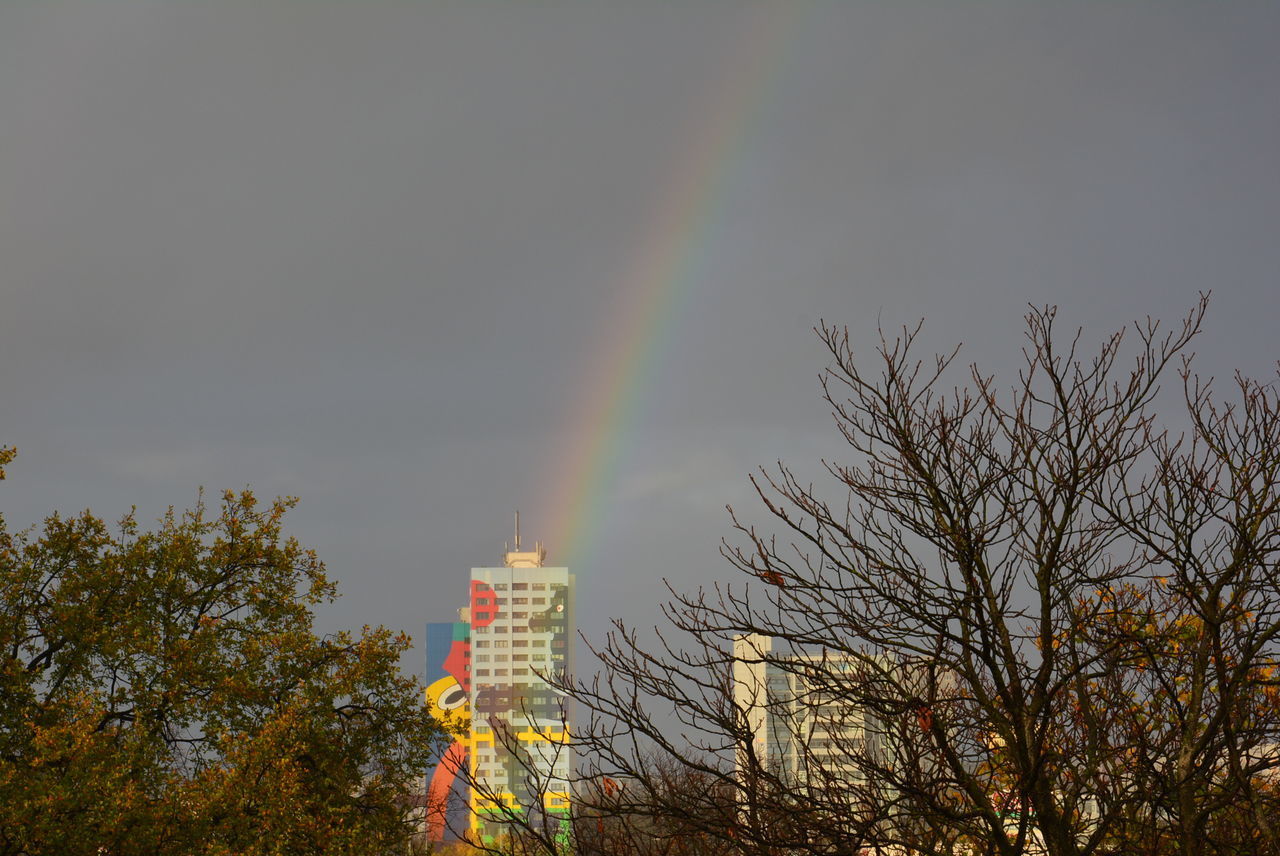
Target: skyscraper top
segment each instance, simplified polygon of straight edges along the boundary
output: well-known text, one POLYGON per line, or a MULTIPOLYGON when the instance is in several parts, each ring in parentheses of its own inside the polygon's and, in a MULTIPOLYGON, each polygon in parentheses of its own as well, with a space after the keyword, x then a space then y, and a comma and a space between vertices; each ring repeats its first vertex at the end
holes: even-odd
POLYGON ((546 552, 544 545, 540 542, 535 542, 534 551, 521 551, 519 510, 516 510, 515 516, 514 549, 507 550, 504 555, 504 566, 509 567, 541 567, 545 564, 546 552))

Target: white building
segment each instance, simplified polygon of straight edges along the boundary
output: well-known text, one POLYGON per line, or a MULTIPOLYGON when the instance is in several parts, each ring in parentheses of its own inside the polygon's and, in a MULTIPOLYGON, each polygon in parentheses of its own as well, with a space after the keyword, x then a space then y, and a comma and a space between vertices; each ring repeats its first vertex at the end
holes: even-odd
POLYGON ((505 553, 503 567, 472 568, 470 586, 470 680, 471 740, 470 767, 474 783, 471 798, 472 829, 483 835, 500 834, 502 817, 534 813, 553 815, 566 813, 572 760, 569 739, 569 710, 543 677, 572 671, 572 640, 575 632, 573 577, 565 567, 544 567, 546 551, 539 543, 532 551, 521 551, 517 529, 515 549, 505 553))
POLYGON ((863 677, 870 666, 880 680, 888 673, 886 661, 876 658, 854 658, 847 655, 775 653, 772 638, 754 634, 735 637, 732 675, 735 705, 744 715, 752 737, 749 751, 746 746, 738 752, 738 769, 743 774, 753 764, 791 785, 820 784, 825 787, 833 782, 862 783, 864 772, 855 760, 861 755, 875 757, 882 750, 881 730, 876 720, 853 702, 844 690, 863 677))

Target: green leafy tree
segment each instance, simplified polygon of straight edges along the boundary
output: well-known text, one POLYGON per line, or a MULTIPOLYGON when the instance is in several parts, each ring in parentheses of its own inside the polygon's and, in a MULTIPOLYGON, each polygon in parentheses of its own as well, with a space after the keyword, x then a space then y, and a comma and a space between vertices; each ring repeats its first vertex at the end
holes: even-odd
MULTIPOLYGON (((154 531, 143 531, 130 515, 113 528, 91 514, 49 517, 38 531, 11 533, 0 524, 0 854, 309 853, 404 852, 412 839, 411 799, 439 728, 424 710, 420 690, 397 667, 409 639, 380 628, 320 637, 313 631, 313 608, 336 595, 319 558, 282 533, 282 520, 294 499, 261 504, 248 492, 224 495, 216 513, 201 502, 185 513, 168 512, 154 531)), ((0 466, 12 459, 12 450, 0 450, 0 466)))

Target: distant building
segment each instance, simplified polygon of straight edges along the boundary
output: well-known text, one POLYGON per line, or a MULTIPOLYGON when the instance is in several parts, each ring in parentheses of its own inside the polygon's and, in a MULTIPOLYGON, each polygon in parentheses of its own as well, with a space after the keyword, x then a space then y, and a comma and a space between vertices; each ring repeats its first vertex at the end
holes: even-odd
MULTIPOLYGON (((734 638, 732 674, 735 706, 745 714, 752 737, 750 752, 759 768, 789 784, 800 786, 820 778, 824 783, 841 782, 856 784, 863 782, 863 770, 853 759, 860 756, 876 758, 883 749, 883 731, 876 719, 835 691, 844 680, 854 679, 853 671, 863 668, 869 661, 836 654, 779 654, 774 652, 772 638, 752 633, 734 638)), ((744 746, 736 760, 741 773, 751 764, 744 746)))
POLYGON ((444 628, 428 627, 428 676, 439 673, 442 655, 452 666, 444 677, 428 685, 428 701, 444 699, 439 708, 453 702, 466 723, 463 736, 450 748, 453 776, 444 762, 434 772, 427 796, 434 794, 438 820, 429 833, 432 840, 442 840, 445 826, 456 827, 458 782, 466 782, 467 828, 481 838, 502 834, 505 820, 533 815, 552 818, 568 813, 571 768, 570 715, 563 698, 547 684, 546 677, 566 674, 572 670, 572 640, 575 631, 573 577, 565 567, 545 567, 546 550, 539 543, 530 551, 521 551, 518 516, 514 549, 505 552, 502 566, 471 569, 469 603, 460 612, 461 622, 449 624, 447 649, 444 628))

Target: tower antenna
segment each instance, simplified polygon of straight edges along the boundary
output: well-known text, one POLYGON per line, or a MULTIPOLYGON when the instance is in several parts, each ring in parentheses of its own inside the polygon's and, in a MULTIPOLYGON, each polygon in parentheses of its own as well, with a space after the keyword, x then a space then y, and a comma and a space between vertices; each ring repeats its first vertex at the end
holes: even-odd
POLYGON ((519 515, 519 511, 515 510, 515 523, 514 546, 515 551, 520 551, 520 536, 519 515))

